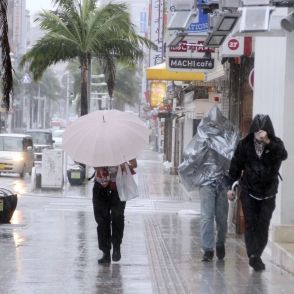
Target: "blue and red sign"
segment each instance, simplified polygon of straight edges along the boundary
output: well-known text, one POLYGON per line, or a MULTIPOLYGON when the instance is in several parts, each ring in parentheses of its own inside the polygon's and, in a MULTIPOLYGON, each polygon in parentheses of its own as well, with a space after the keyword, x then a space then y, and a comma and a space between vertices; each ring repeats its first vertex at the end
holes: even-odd
POLYGON ((198 14, 195 20, 190 26, 187 31, 189 32, 196 33, 206 33, 208 30, 208 14, 204 14, 202 9, 201 8, 201 4, 203 4, 207 3, 207 0, 197 0, 198 5, 198 14))

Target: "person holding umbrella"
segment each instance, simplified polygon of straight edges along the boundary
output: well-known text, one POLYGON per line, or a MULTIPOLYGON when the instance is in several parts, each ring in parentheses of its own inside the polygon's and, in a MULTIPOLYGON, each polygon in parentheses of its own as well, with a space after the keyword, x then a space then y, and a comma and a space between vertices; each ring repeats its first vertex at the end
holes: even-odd
POLYGON ((63 141, 62 145, 67 154, 75 161, 95 168, 95 181, 93 189, 93 203, 95 219, 97 223, 98 243, 99 247, 103 252, 103 257, 98 260, 99 264, 111 263, 110 251, 113 246, 112 261, 119 261, 121 257, 120 246, 122 241, 124 229, 124 212, 126 204, 124 200, 128 200, 138 196, 135 192, 136 189, 131 190, 131 184, 134 180, 130 172, 137 167, 137 162, 135 158, 143 151, 148 144, 149 140, 149 130, 141 119, 136 115, 116 110, 97 110, 79 118, 67 126, 63 135, 63 141), (124 178, 128 178, 127 184, 123 186, 119 180, 123 178, 122 173, 122 169, 127 169, 124 178))
MULTIPOLYGON (((113 248, 112 259, 114 261, 119 261, 121 258, 120 246, 122 242, 124 229, 124 213, 126 202, 120 200, 116 186, 116 177, 118 169, 117 165, 112 167, 99 167, 95 168, 95 176, 93 190, 93 207, 95 219, 97 223, 98 248, 103 252, 103 256, 98 261, 99 264, 107 264, 111 262, 110 253, 111 247, 113 248)), ((134 173, 134 169, 137 168, 137 162, 135 158, 127 162, 127 163, 133 175, 134 173)), ((122 164, 120 168, 124 169, 124 164, 122 164)))
MULTIPOLYGON (((240 141, 235 152, 230 165, 229 175, 232 183, 239 180, 240 186, 240 198, 244 215, 245 223, 245 243, 250 266, 256 271, 260 271, 265 270, 265 265, 262 260, 261 256, 265 248, 268 241, 268 234, 270 222, 275 206, 275 199, 278 191, 279 179, 279 171, 282 161, 287 158, 287 152, 281 139, 275 136, 274 129, 269 115, 257 114, 254 118, 251 124, 248 135, 240 141)), ((235 199, 235 192, 229 189, 227 196, 229 200, 235 199)))

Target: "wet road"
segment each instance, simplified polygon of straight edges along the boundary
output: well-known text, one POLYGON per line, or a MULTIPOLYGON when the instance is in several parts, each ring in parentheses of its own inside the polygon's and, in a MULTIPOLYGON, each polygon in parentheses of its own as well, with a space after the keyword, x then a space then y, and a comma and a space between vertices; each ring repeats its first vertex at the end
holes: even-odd
POLYGON ((255 273, 248 267, 243 240, 231 235, 227 241, 227 255, 223 262, 202 263, 199 235, 199 202, 197 193, 187 194, 178 183, 176 177, 163 173, 159 156, 148 150, 139 160, 138 180, 140 191, 140 198, 131 201, 127 204, 125 234, 122 247, 122 258, 120 262, 105 266, 97 265, 97 259, 102 255, 97 248, 96 227, 93 216, 91 200, 91 183, 81 187, 67 187, 62 191, 37 191, 32 193, 27 190, 30 180, 27 176, 24 181, 11 177, 0 177, 1 186, 8 185, 16 186, 25 193, 20 196, 17 209, 10 224, 0 225, 0 250, 1 254, 0 273, 0 293, 18 294, 85 293, 113 294, 118 293, 133 294, 177 294, 195 293, 199 294, 216 293, 261 294, 294 293, 294 278, 271 263, 268 256, 264 257, 267 268, 264 273, 255 273))

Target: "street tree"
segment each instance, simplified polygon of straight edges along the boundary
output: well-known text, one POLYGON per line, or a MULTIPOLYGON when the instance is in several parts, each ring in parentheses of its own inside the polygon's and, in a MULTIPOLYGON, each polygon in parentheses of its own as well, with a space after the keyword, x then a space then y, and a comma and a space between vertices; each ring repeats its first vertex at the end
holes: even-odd
POLYGON ((114 90, 114 97, 116 98, 115 103, 115 107, 118 109, 123 109, 125 104, 133 106, 140 101, 141 89, 141 79, 139 75, 138 68, 129 67, 123 64, 119 64, 117 68, 116 82, 114 90))
MULTIPOLYGON (((14 71, 13 80, 13 94, 14 98, 13 100, 14 104, 17 108, 21 107, 25 108, 22 111, 28 110, 29 114, 29 125, 33 125, 33 120, 37 118, 38 106, 38 102, 39 104, 41 99, 45 105, 44 99, 46 99, 46 119, 45 124, 49 126, 49 120, 53 114, 59 111, 63 107, 60 108, 61 98, 66 99, 62 95, 61 86, 59 81, 57 78, 55 73, 49 68, 44 73, 41 79, 36 82, 32 81, 28 83, 23 83, 26 73, 22 71, 16 70, 14 71)), ((12 126, 15 128, 19 128, 23 127, 18 120, 17 125, 12 126)), ((25 123, 24 121, 21 123, 25 123)))
POLYGON ((129 12, 126 4, 108 4, 104 6, 98 7, 95 0, 52 0, 57 7, 55 11, 44 11, 38 15, 37 20, 40 24, 41 29, 45 30, 45 34, 22 58, 21 65, 29 63, 29 69, 33 75, 34 79, 39 79, 47 67, 56 63, 78 59, 81 72, 81 115, 87 114, 88 110, 88 96, 89 68, 93 57, 97 58, 103 68, 110 97, 112 98, 115 81, 116 65, 119 60, 133 65, 137 63, 138 59, 143 58, 143 46, 153 46, 150 41, 136 34, 134 26, 131 22, 129 12))

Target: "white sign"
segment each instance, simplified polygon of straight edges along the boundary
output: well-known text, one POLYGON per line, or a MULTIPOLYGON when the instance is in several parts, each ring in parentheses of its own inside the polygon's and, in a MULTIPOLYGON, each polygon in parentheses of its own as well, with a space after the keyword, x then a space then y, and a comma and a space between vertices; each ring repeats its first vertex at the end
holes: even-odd
POLYGON ((43 149, 42 160, 42 165, 41 186, 43 188, 62 188, 63 186, 63 150, 55 149, 45 149, 44 151, 43 149))
POLYGON ((21 84, 30 84, 32 81, 28 73, 25 73, 23 77, 21 82, 23 83, 21 84))
POLYGON ((221 57, 238 57, 243 55, 244 53, 244 37, 236 37, 228 36, 225 40, 223 44, 220 48, 220 53, 221 57))

